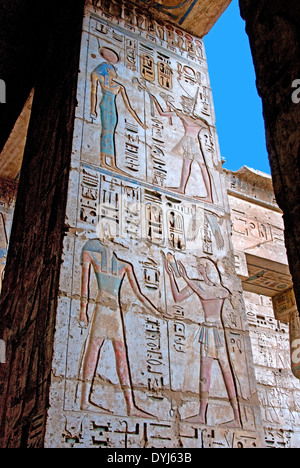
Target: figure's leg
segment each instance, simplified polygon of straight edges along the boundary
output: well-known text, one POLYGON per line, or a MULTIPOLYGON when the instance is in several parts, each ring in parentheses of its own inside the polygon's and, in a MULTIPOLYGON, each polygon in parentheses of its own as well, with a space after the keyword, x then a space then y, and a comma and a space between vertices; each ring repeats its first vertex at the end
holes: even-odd
POLYGON ((182 169, 180 186, 178 187, 166 187, 169 189, 177 193, 181 194, 185 194, 186 187, 191 173, 192 162, 194 162, 192 160, 184 158, 183 161, 183 165, 182 169))
POLYGON ((135 404, 131 381, 129 367, 126 345, 122 342, 113 342, 116 360, 116 366, 119 379, 124 396, 126 404, 128 416, 147 418, 153 418, 152 415, 137 408, 135 404))
POLYGON ((202 424, 206 424, 206 419, 207 411, 209 400, 209 395, 211 386, 212 376, 212 372, 213 358, 207 357, 201 357, 200 381, 200 409, 199 414, 193 417, 186 419, 186 421, 191 422, 202 424))
POLYGON ((117 173, 121 175, 127 175, 128 177, 128 173, 125 172, 118 168, 116 164, 115 157, 113 156, 102 153, 101 152, 100 166, 103 168, 111 171, 112 170, 117 173), (112 164, 108 164, 107 162, 107 159, 109 159, 111 163, 112 164))
POLYGON ((234 420, 228 422, 221 425, 222 427, 226 427, 241 428, 242 426, 240 413, 237 395, 234 379, 231 368, 227 359, 224 357, 221 359, 219 359, 219 362, 225 384, 230 402, 233 410, 234 416, 234 420))
POLYGON ((100 357, 101 349, 105 340, 91 337, 88 346, 85 356, 84 360, 83 369, 83 380, 81 402, 81 409, 88 411, 95 411, 95 408, 101 409, 108 413, 112 413, 110 410, 106 409, 101 406, 90 402, 90 398, 92 387, 93 381, 97 367, 100 357))
POLYGON ((213 203, 212 188, 211 178, 208 170, 205 164, 200 162, 198 162, 202 175, 207 194, 207 196, 205 197, 194 197, 200 200, 205 201, 209 203, 213 203))

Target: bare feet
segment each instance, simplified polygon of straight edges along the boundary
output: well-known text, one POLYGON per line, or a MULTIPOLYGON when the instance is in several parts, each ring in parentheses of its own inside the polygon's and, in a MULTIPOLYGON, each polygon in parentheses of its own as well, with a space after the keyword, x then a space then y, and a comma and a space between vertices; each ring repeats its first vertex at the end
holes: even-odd
POLYGON ((102 163, 101 166, 101 167, 110 171, 116 172, 117 173, 121 175, 125 175, 128 176, 128 173, 125 172, 118 168, 117 166, 113 165, 111 166, 107 164, 102 163))
POLYGON ((198 415, 190 417, 184 420, 184 421, 204 425, 206 424, 206 421, 204 417, 199 414, 198 415))
POLYGON ((242 429, 242 425, 241 424, 238 420, 234 419, 234 420, 224 423, 219 426, 222 428, 227 428, 242 429))
POLYGON ((184 190, 183 190, 179 187, 166 187, 166 189, 179 194, 183 195, 185 194, 184 190))
POLYGON ((128 416, 133 417, 145 418, 152 419, 156 419, 156 417, 152 415, 151 414, 139 409, 140 408, 135 407, 129 410, 128 411, 128 416))
POLYGON ((100 405, 90 402, 83 402, 81 405, 81 411, 96 412, 94 411, 103 413, 101 414, 112 415, 113 413, 114 412, 110 410, 105 408, 100 405))
POLYGON ((202 200, 200 201, 206 202, 212 204, 213 202, 212 198, 210 197, 202 197, 194 196, 193 198, 194 198, 198 200, 202 200))

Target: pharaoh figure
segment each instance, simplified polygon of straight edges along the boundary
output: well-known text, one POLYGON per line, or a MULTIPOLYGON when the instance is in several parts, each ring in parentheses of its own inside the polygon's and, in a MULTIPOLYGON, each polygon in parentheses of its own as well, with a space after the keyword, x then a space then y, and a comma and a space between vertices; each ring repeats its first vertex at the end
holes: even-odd
POLYGON ((167 110, 163 110, 157 99, 151 95, 152 99, 160 116, 170 118, 175 115, 181 120, 185 133, 183 137, 173 150, 174 154, 178 154, 183 158, 183 163, 181 175, 181 179, 179 187, 168 187, 171 191, 181 194, 185 194, 187 185, 191 175, 192 166, 193 162, 197 162, 200 168, 206 192, 206 196, 193 197, 208 203, 213 203, 212 186, 211 177, 207 165, 200 137, 203 130, 210 131, 210 127, 207 121, 203 118, 195 114, 195 108, 198 97, 199 89, 194 99, 184 96, 182 98, 182 110, 177 109, 170 100, 168 96, 162 93, 162 97, 166 100, 167 110))
POLYGON ((101 126, 100 153, 100 165, 104 168, 122 174, 126 174, 118 168, 116 162, 115 133, 118 123, 118 115, 116 98, 120 94, 127 109, 136 121, 143 129, 147 129, 131 106, 126 90, 123 85, 117 82, 117 71, 114 65, 118 63, 120 59, 118 55, 114 50, 105 47, 100 49, 100 54, 105 61, 98 66, 92 73, 91 78, 92 83, 91 88, 91 114, 93 118, 97 118, 97 95, 98 85, 100 85, 102 96, 100 104, 101 126))
POLYGON ((224 302, 230 295, 229 291, 223 286, 218 269, 212 261, 208 259, 200 259, 198 266, 198 273, 202 279, 190 279, 183 264, 175 261, 173 255, 169 254, 164 259, 165 269, 170 279, 170 283, 173 296, 176 303, 184 301, 194 294, 198 298, 203 308, 205 321, 200 325, 199 332, 199 339, 201 351, 200 374, 200 409, 197 415, 187 419, 188 422, 206 424, 206 418, 212 379, 212 368, 214 360, 218 362, 220 367, 230 402, 234 415, 234 420, 222 424, 222 427, 242 427, 239 407, 233 372, 227 347, 224 328, 222 320, 222 314, 224 302), (181 276, 186 281, 186 287, 180 291, 176 279, 176 274, 181 276))
POLYGON ((121 291, 124 279, 127 277, 134 293, 149 313, 160 317, 161 315, 151 302, 142 294, 132 264, 118 257, 117 253, 113 251, 114 244, 107 239, 105 245, 97 239, 91 239, 85 245, 82 252, 82 278, 80 324, 84 327, 88 326, 89 321, 88 312, 88 295, 90 279, 90 270, 93 269, 97 279, 98 291, 88 344, 83 363, 83 380, 81 404, 81 409, 89 411, 101 410, 107 413, 113 412, 91 401, 92 387, 98 364, 101 357, 101 350, 106 339, 112 342, 115 356, 117 372, 126 403, 128 416, 146 417, 152 416, 136 407, 132 386, 126 340, 124 322, 120 299, 121 291))

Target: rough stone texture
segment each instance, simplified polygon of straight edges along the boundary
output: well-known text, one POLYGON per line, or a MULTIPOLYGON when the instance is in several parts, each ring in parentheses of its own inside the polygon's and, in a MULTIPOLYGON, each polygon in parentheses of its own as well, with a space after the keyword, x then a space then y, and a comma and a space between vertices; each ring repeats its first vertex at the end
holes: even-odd
POLYGON ((291 370, 290 359, 289 326, 275 319, 271 298, 253 293, 244 292, 244 296, 246 305, 247 315, 249 321, 251 342, 253 351, 256 377, 257 379, 259 399, 261 406, 266 448, 300 448, 300 422, 299 413, 300 381, 293 376, 291 370))
POLYGON ((245 167, 236 172, 225 171, 228 192, 230 201, 233 232, 233 241, 235 252, 238 272, 243 281, 243 287, 246 291, 259 293, 267 296, 272 297, 292 287, 292 281, 289 269, 284 241, 284 230, 282 214, 274 200, 274 194, 271 177, 258 171, 245 167))
POLYGON ((175 32, 120 2, 110 4, 110 9, 95 9, 87 2, 82 41, 76 115, 66 220, 67 234, 65 238, 60 281, 50 400, 45 447, 120 447, 261 447, 261 421, 249 334, 241 287, 234 268, 234 254, 231 241, 229 207, 215 126, 215 119, 204 48, 201 39, 175 32))
POLYGON ((279 314, 273 308, 272 299, 281 298, 282 308, 282 291, 287 291, 292 282, 287 263, 287 257, 284 242, 284 227, 282 214, 274 201, 274 194, 270 176, 246 167, 236 172, 225 171, 230 205, 233 230, 233 243, 235 251, 236 269, 243 283, 244 295, 250 331, 251 343, 253 352, 259 399, 261 406, 266 448, 298 448, 300 437, 299 400, 300 381, 292 375, 290 344, 294 334, 289 332, 290 314, 279 314))
MULTIPOLYGON (((1 395, 0 418, 0 444, 2 448, 43 447, 45 413, 48 405, 53 338, 55 327, 58 285, 64 227, 66 201, 76 99, 76 89, 78 70, 83 4, 78 1, 78 9, 73 9, 74 1, 43 2, 43 13, 47 12, 47 16, 38 16, 39 9, 33 15, 47 39, 43 55, 43 65, 36 83, 36 92, 20 181, 5 278, 0 303, 1 316, 0 335, 7 345, 7 363, 0 366, 0 389, 1 395)), ((18 68, 18 82, 22 81, 18 68)))
MULTIPOLYGON (((170 0, 166 1, 158 0, 132 0, 131 5, 136 3, 140 8, 141 14, 146 11, 151 15, 152 12, 154 18, 159 21, 172 23, 176 27, 182 29, 187 33, 202 37, 208 33, 216 22, 224 12, 231 2, 231 0, 188 0, 183 2, 182 0, 170 0)), ((118 0, 110 1, 92 0, 95 7, 102 5, 103 11, 108 11, 113 9, 118 0)), ((131 9, 130 3, 127 4, 129 13, 131 9)))
POLYGON ((276 198, 279 205, 283 212, 286 231, 285 236, 290 267, 294 283, 296 297, 299 310, 300 304, 300 254, 299 250, 300 240, 300 193, 299 189, 300 171, 299 159, 300 145, 300 104, 295 104, 292 100, 292 93, 296 90, 291 87, 294 80, 300 79, 300 5, 297 0, 275 1, 240 0, 241 12, 243 17, 246 21, 246 29, 249 36, 257 77, 257 85, 260 96, 262 97, 268 148, 276 198))

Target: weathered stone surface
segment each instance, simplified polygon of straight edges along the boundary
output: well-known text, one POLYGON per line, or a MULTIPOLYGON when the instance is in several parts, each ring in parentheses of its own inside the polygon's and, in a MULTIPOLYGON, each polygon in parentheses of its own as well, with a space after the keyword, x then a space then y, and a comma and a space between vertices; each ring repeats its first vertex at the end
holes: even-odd
POLYGON ((78 87, 76 116, 66 218, 67 233, 64 243, 60 281, 50 401, 45 447, 144 447, 261 446, 261 423, 250 341, 240 283, 234 270, 234 254, 231 243, 229 207, 215 126, 212 99, 204 48, 200 38, 184 35, 184 31, 170 32, 169 26, 151 20, 144 14, 120 2, 111 4, 115 10, 95 9, 88 1, 85 15, 78 87))
POLYGON ((225 171, 226 180, 230 203, 233 234, 233 242, 235 250, 237 266, 239 275, 243 281, 244 290, 261 294, 272 297, 293 286, 288 264, 284 238, 284 230, 282 213, 275 201, 271 177, 258 171, 245 167, 236 172, 225 171))
POLYGON ((243 17, 246 21, 246 28, 249 36, 256 72, 258 90, 263 102, 264 115, 266 128, 267 143, 272 171, 275 194, 278 203, 284 214, 286 244, 291 271, 294 283, 298 309, 300 305, 300 257, 299 253, 300 231, 300 192, 299 188, 300 172, 299 160, 300 130, 300 105, 291 99, 295 89, 291 87, 295 80, 300 79, 300 6, 298 0, 288 0, 284 2, 279 0, 273 1, 240 0, 241 12, 243 17))
POLYGON ((34 103, 20 181, 5 278, 0 303, 1 316, 0 335, 7 345, 7 362, 0 367, 0 390, 1 394, 0 417, 0 444, 2 448, 37 447, 43 446, 46 410, 48 406, 54 331, 56 318, 57 296, 63 237, 74 119, 82 17, 82 9, 73 9, 74 1, 51 1, 51 14, 41 20, 47 36, 47 47, 43 53, 43 67, 36 83, 36 99, 34 103))
POLYGON ((276 448, 299 448, 299 430, 300 424, 298 402, 300 383, 298 379, 299 365, 299 325, 298 314, 293 293, 288 288, 292 283, 287 263, 287 257, 284 242, 284 227, 282 214, 274 200, 274 194, 270 176, 246 167, 236 172, 225 171, 230 204, 233 230, 233 245, 235 250, 236 270, 243 283, 244 295, 253 353, 260 405, 261 405, 266 446, 276 448))
MULTIPOLYGON (((229 5, 232 0, 189 0, 185 1, 179 0, 169 0, 165 1, 159 0, 132 0, 132 4, 138 5, 142 14, 146 11, 150 14, 152 13, 155 19, 169 22, 188 33, 201 37, 207 34, 229 5)), ((101 7, 106 12, 113 13, 118 10, 120 2, 116 0, 114 2, 102 0, 94 0, 93 5, 101 7)), ((130 19, 131 11, 130 2, 128 6, 126 13, 130 19)), ((172 29, 168 30, 172 33, 172 29)))

